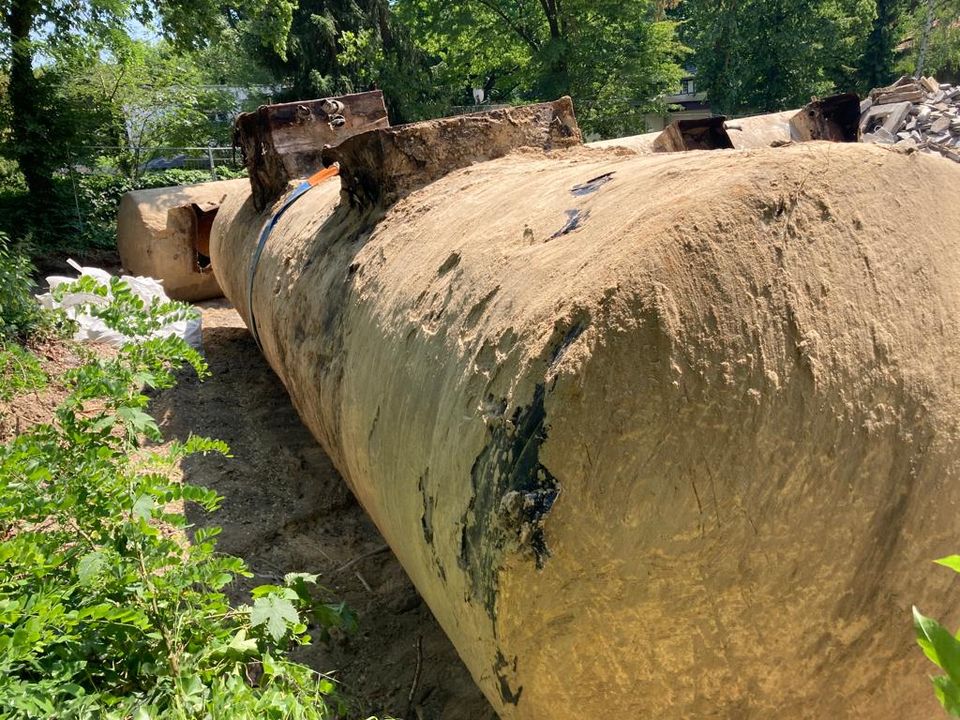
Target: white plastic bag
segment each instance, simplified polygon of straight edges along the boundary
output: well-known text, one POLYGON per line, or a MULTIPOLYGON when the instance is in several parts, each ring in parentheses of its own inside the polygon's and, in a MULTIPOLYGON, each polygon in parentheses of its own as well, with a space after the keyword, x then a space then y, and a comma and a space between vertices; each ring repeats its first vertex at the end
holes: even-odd
MULTIPOLYGON (((60 276, 48 276, 47 281, 51 291, 37 296, 37 300, 47 309, 63 309, 69 317, 77 323, 78 329, 73 339, 82 342, 96 342, 119 346, 129 341, 128 337, 107 327, 102 320, 81 311, 84 305, 104 305, 110 303, 110 298, 88 293, 68 293, 58 302, 53 296, 53 291, 61 284, 74 282, 79 278, 60 276)), ((165 326, 152 335, 157 337, 180 336, 192 347, 198 350, 202 348, 202 324, 199 316, 192 319, 176 321, 165 326)), ((162 302, 170 300, 163 291, 162 283, 154 278, 124 275, 120 279, 127 283, 132 292, 144 300, 148 305, 156 299, 162 302)), ((81 266, 70 258, 67 263, 82 276, 90 276, 102 284, 109 286, 111 274, 99 268, 81 266)))

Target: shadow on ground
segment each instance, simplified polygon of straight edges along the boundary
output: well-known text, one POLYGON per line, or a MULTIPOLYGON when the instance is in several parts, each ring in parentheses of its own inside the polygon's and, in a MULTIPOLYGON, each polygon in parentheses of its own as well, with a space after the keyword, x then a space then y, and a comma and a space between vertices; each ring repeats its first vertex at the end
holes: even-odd
POLYGON ((325 454, 300 421, 284 389, 259 352, 235 311, 221 301, 204 307, 204 350, 213 376, 201 383, 186 374, 178 386, 156 398, 152 406, 166 437, 184 439, 191 433, 222 439, 230 445, 233 457, 196 457, 184 461, 184 479, 194 484, 209 487, 225 497, 221 509, 208 517, 188 508, 191 523, 221 525, 220 550, 244 558, 257 576, 233 589, 239 598, 253 585, 273 582, 292 571, 318 573, 337 598, 345 599, 360 616, 360 632, 326 646, 318 643, 302 650, 302 659, 320 671, 335 672, 357 718, 375 714, 415 720, 493 720, 497 718, 418 594, 370 520, 366 517, 325 454), (420 681, 414 689, 419 641, 422 647, 420 681))

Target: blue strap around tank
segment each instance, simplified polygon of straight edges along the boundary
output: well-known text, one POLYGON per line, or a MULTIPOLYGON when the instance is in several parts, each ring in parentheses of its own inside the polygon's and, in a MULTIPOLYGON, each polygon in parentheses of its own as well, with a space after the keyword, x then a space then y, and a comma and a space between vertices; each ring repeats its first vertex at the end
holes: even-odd
POLYGON ((338 175, 339 169, 338 165, 333 165, 320 171, 302 182, 288 195, 280 206, 265 223, 260 233, 258 243, 252 255, 247 289, 248 301, 248 318, 249 328, 259 349, 263 350, 255 316, 253 302, 253 289, 257 268, 268 238, 281 217, 292 204, 309 190, 323 181, 338 175))

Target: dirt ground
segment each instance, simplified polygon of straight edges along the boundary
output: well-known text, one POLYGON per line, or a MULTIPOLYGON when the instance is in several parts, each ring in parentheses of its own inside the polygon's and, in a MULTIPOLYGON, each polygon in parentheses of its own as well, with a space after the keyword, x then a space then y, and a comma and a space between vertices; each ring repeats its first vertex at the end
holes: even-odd
POLYGON ((235 587, 238 598, 253 585, 273 582, 292 571, 319 573, 335 599, 344 599, 359 614, 360 632, 325 645, 318 643, 302 650, 302 659, 317 669, 335 674, 351 706, 350 717, 385 716, 415 720, 495 720, 495 715, 419 595, 318 444, 301 423, 283 387, 261 355, 238 315, 224 300, 203 305, 204 351, 213 375, 201 384, 192 374, 154 400, 153 411, 167 437, 185 438, 191 433, 218 438, 230 444, 233 457, 196 457, 183 463, 185 480, 210 488, 225 496, 221 509, 211 516, 192 516, 193 523, 221 525, 220 550, 244 558, 258 576, 235 587))

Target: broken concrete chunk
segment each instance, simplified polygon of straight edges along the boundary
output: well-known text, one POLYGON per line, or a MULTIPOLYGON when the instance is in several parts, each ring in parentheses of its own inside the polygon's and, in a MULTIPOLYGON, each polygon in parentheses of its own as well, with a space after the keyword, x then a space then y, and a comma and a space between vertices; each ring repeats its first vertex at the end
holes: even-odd
POLYGON ((867 133, 862 136, 862 140, 865 142, 883 144, 893 144, 897 142, 898 138, 894 135, 881 127, 876 129, 873 133, 867 133))
POLYGON ((952 159, 957 154, 955 148, 960 147, 960 86, 937 82, 936 78, 928 77, 917 79, 904 76, 890 86, 874 89, 866 100, 861 103, 861 113, 860 126, 865 142, 898 145, 908 143, 911 148, 915 145, 925 152, 936 152, 952 159))
POLYGON ((942 133, 950 128, 950 118, 946 117, 940 117, 934 121, 930 127, 930 132, 936 134, 942 133))
POLYGON ((871 108, 860 120, 860 131, 866 133, 875 133, 877 129, 881 128, 891 135, 899 131, 903 126, 912 106, 909 102, 902 103, 878 105, 871 108))
POLYGON ((938 93, 941 89, 939 85, 935 79, 931 77, 924 77, 920 79, 920 83, 927 93, 938 93))

